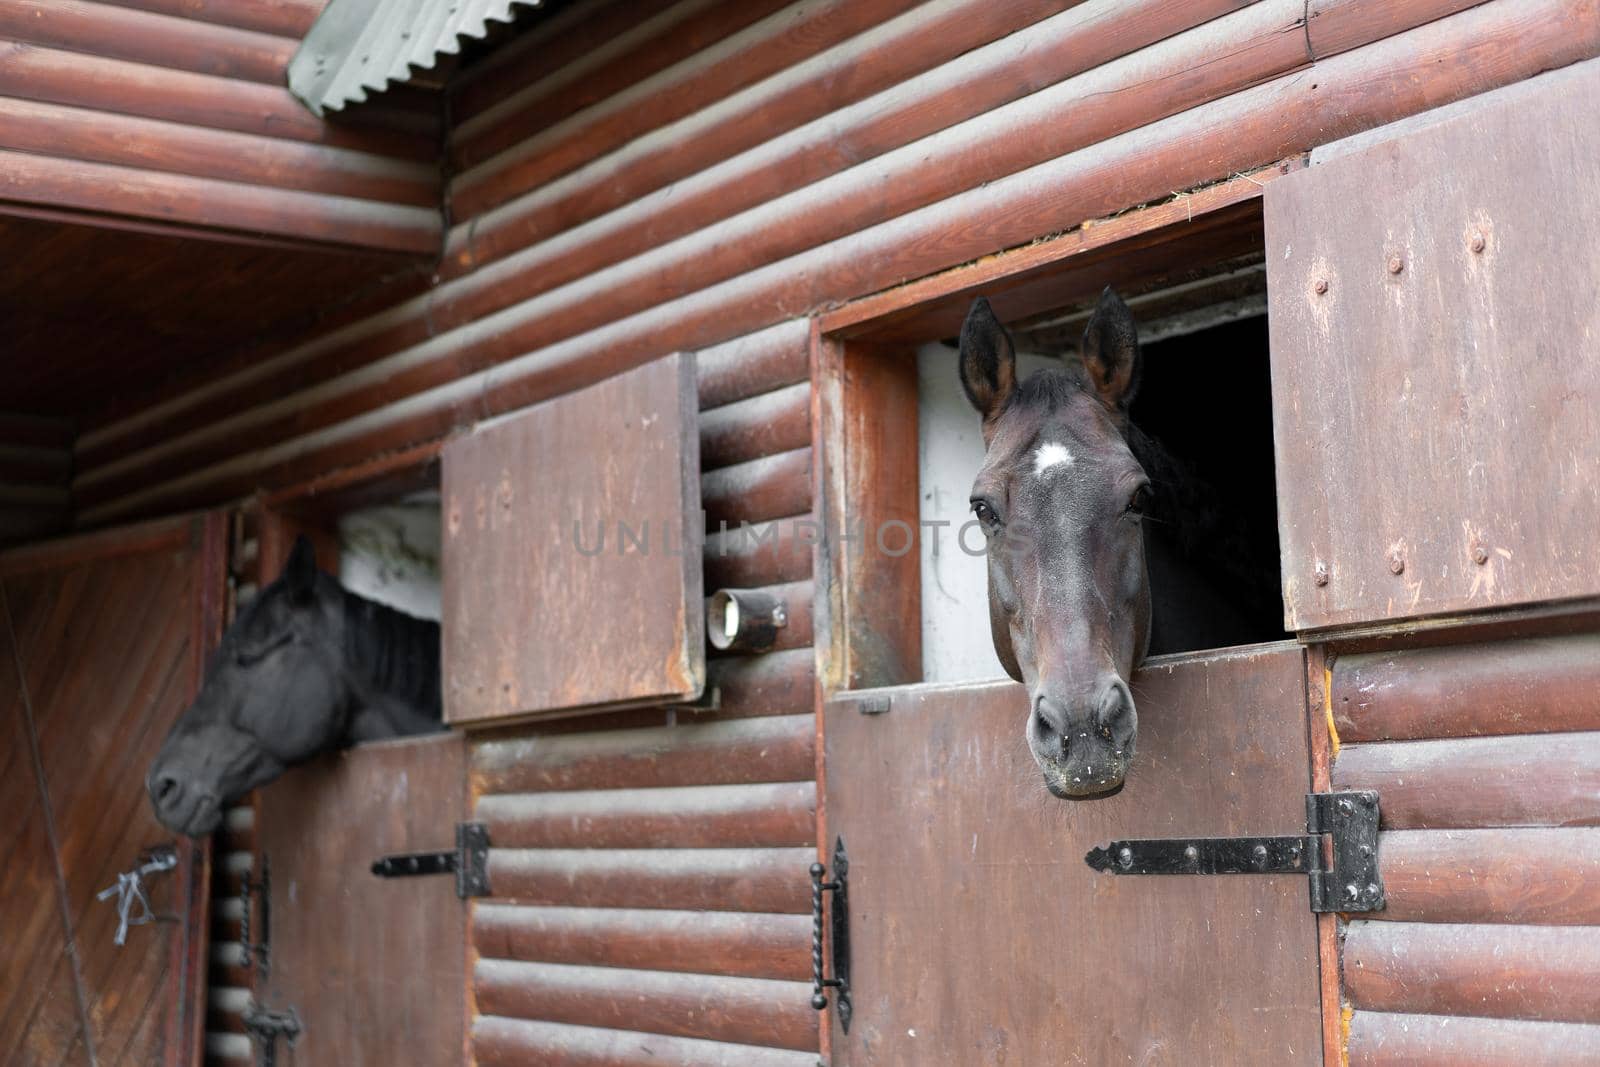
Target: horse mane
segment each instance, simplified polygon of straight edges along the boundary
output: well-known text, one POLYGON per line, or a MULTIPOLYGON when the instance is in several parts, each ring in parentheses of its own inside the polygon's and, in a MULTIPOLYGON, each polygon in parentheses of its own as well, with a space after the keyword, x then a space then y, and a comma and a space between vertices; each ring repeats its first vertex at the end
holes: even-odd
POLYGON ((442 709, 440 650, 440 627, 438 623, 418 618, 341 588, 344 614, 344 655, 346 665, 368 681, 376 689, 438 718, 442 709))

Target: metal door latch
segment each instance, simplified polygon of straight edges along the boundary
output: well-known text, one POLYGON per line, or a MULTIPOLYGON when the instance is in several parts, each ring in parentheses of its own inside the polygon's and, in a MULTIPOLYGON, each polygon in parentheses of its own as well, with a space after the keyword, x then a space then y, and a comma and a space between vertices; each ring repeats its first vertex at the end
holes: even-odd
POLYGON ((454 850, 399 854, 381 857, 372 863, 371 872, 379 877, 392 878, 454 873, 456 877, 456 890, 459 898, 488 896, 490 892, 487 873, 487 861, 490 844, 487 826, 482 823, 459 823, 456 828, 456 846, 454 850))
POLYGON ((1308 875, 1312 912, 1368 912, 1382 910, 1387 903, 1378 863, 1379 796, 1373 790, 1306 794, 1306 835, 1258 837, 1122 840, 1091 850, 1084 859, 1092 869, 1115 874, 1266 874, 1302 873, 1308 875), (1331 864, 1325 861, 1323 835, 1331 839, 1331 864))
POLYGON ((252 1003, 241 1016, 245 1030, 258 1044, 258 1067, 275 1067, 278 1038, 283 1038, 292 1046, 303 1029, 297 1013, 292 1007, 286 1011, 268 1010, 252 1003))
POLYGON ((835 1002, 842 1029, 848 1034, 852 1013, 849 980, 850 964, 847 892, 848 860, 842 838, 837 838, 832 860, 833 880, 826 882, 827 868, 819 862, 811 864, 813 937, 812 954, 813 985, 812 1008, 823 1012, 828 1006, 827 988, 836 990, 835 1002), (833 892, 830 914, 832 978, 824 978, 824 919, 823 894, 833 892))

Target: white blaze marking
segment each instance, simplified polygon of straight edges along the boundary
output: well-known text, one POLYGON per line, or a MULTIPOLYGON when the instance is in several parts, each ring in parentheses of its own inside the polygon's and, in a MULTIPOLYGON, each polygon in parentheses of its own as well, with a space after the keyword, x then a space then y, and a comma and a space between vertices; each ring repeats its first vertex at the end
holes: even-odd
POLYGON ((1036 476, 1043 476, 1045 472, 1056 466, 1071 465, 1074 461, 1074 457, 1066 447, 1056 442, 1050 442, 1041 446, 1037 451, 1034 458, 1034 471, 1036 476))

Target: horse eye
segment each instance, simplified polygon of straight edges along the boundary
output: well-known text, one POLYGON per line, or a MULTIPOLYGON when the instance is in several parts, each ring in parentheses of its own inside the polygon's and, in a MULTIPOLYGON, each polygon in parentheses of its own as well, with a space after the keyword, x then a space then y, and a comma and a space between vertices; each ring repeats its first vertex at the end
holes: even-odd
POLYGON ((972 511, 979 522, 986 527, 993 527, 999 525, 999 519, 992 506, 987 501, 979 499, 971 502, 972 511))
POLYGON ((1133 494, 1126 508, 1126 512, 1133 517, 1144 517, 1150 502, 1150 491, 1148 485, 1142 485, 1133 494))

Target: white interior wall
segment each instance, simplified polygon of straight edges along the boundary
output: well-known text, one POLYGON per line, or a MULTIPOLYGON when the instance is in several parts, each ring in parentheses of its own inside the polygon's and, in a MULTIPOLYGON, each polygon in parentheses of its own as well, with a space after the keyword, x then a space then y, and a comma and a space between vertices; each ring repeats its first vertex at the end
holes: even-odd
MULTIPOLYGON (((930 682, 951 682, 1003 677, 1005 673, 994 653, 989 629, 986 564, 981 554, 984 539, 976 526, 966 533, 964 551, 957 534, 970 519, 970 489, 983 460, 984 450, 979 417, 961 391, 956 349, 935 342, 918 349, 919 458, 923 679, 930 682), (950 525, 936 528, 927 525, 938 520, 950 525)), ((1020 354, 1018 372, 1023 378, 1039 368, 1058 364, 1054 357, 1020 354)))
POLYGON ((439 495, 435 490, 412 495, 396 503, 353 511, 341 517, 339 524, 340 558, 339 579, 351 592, 389 605, 414 616, 436 620, 441 618, 440 565, 441 532, 439 495))

